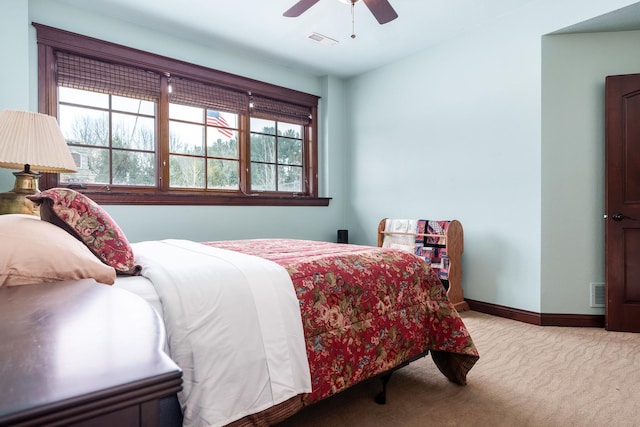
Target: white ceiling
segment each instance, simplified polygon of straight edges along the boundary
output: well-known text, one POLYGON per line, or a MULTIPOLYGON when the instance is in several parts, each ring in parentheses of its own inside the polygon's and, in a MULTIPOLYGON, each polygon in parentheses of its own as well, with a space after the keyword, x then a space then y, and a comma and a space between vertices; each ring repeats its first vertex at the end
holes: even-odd
MULTIPOLYGON (((225 48, 241 48, 244 52, 257 58, 315 74, 348 77, 373 69, 434 45, 479 26, 490 25, 492 21, 505 16, 533 0, 389 0, 400 17, 381 26, 361 1, 355 5, 355 40, 350 37, 352 33, 351 6, 338 0, 321 0, 298 18, 285 18, 282 13, 298 0, 61 0, 75 7, 133 22, 139 25, 202 43, 225 48), (307 39, 313 31, 339 41, 336 45, 330 46, 307 39)), ((591 25, 603 27, 601 20, 576 29, 580 31, 588 30, 591 25)))

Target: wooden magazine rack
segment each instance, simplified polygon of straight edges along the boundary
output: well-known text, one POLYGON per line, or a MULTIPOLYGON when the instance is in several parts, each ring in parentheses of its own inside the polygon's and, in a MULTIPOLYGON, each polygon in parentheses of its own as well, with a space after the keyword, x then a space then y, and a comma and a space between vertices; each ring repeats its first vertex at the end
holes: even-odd
POLYGON ((424 247, 444 248, 449 261, 448 272, 448 278, 442 282, 446 285, 448 280, 448 295, 450 300, 458 311, 470 310, 468 304, 464 299, 463 291, 461 285, 462 270, 461 263, 461 257, 463 250, 463 229, 461 223, 456 220, 445 221, 448 225, 445 234, 434 234, 411 232, 386 231, 386 227, 387 217, 380 221, 378 228, 378 246, 382 248, 384 241, 384 237, 389 234, 419 237, 425 238, 424 243, 424 247), (428 238, 434 238, 438 240, 438 244, 432 244, 427 242, 428 238))

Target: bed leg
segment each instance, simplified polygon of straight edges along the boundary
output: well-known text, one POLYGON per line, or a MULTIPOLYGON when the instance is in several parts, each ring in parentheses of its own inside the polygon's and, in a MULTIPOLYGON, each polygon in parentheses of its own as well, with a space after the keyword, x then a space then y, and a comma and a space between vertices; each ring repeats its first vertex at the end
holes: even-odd
POLYGON ((382 387, 382 391, 376 395, 375 400, 376 403, 381 404, 385 404, 386 402, 386 392, 387 384, 389 381, 391 377, 392 373, 387 373, 389 374, 386 374, 381 377, 382 387))

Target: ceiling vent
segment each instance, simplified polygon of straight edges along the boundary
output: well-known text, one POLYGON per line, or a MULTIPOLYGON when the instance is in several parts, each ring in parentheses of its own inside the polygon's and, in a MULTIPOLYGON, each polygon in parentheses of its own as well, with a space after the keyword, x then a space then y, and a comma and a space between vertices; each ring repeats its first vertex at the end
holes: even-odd
POLYGON ((338 41, 329 37, 314 32, 306 36, 310 39, 319 43, 324 44, 330 46, 332 46, 338 43, 338 41))

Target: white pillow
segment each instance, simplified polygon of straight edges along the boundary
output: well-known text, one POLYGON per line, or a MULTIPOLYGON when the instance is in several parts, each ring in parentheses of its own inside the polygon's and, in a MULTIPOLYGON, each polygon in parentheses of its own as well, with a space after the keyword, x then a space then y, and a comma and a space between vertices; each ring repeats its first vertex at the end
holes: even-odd
POLYGON ((0 215, 0 286, 11 286, 90 278, 105 284, 113 284, 116 276, 115 269, 103 263, 81 242, 62 229, 35 216, 19 214, 0 215))

